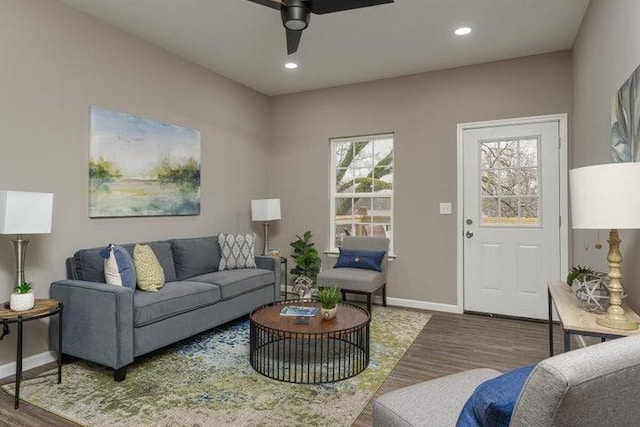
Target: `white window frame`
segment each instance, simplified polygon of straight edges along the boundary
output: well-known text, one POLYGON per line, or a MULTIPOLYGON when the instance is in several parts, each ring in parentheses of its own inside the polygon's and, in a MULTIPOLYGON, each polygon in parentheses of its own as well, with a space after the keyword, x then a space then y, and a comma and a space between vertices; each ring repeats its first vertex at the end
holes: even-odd
MULTIPOLYGON (((364 136, 331 138, 329 139, 330 151, 330 169, 329 173, 330 177, 330 187, 329 191, 330 199, 330 220, 329 249, 326 253, 338 253, 338 249, 335 245, 336 238, 335 231, 336 227, 335 220, 335 201, 338 196, 336 192, 336 166, 337 168, 335 144, 340 144, 356 142, 365 140, 372 141, 383 139, 391 139, 393 144, 393 150, 395 151, 395 133, 384 133, 386 134, 362 135, 364 136)), ((395 154, 391 164, 394 178, 392 190, 383 194, 375 193, 339 193, 339 196, 366 198, 372 198, 379 197, 390 198, 391 211, 390 216, 390 229, 388 236, 390 241, 389 252, 389 256, 393 256, 394 252, 393 248, 394 242, 393 236, 394 230, 394 203, 395 181, 395 154)))

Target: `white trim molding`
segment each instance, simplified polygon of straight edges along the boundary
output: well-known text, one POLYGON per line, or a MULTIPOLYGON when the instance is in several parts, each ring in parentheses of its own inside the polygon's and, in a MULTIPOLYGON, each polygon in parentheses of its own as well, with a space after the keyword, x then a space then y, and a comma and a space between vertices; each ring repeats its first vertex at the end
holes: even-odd
MULTIPOLYGON (((48 351, 31 356, 27 357, 23 359, 23 372, 30 369, 44 365, 50 362, 57 361, 57 353, 52 351, 48 351)), ((16 371, 16 362, 13 362, 0 366, 0 378, 4 378, 10 376, 14 376, 16 371)))
MULTIPOLYGON (((387 297, 387 302, 389 306, 393 306, 425 310, 450 313, 462 313, 462 310, 455 304, 448 304, 425 301, 396 298, 387 297)), ((374 296, 373 301, 378 304, 382 304, 382 298, 379 296, 374 296)))
POLYGON ((559 140, 559 184, 560 240, 560 276, 559 281, 568 274, 569 251, 568 182, 568 117, 566 113, 557 114, 477 122, 461 123, 457 124, 457 230, 457 302, 455 306, 460 314, 464 311, 464 255, 463 251, 464 241, 463 235, 464 231, 464 221, 463 152, 463 135, 465 130, 483 128, 554 122, 558 122, 559 140))

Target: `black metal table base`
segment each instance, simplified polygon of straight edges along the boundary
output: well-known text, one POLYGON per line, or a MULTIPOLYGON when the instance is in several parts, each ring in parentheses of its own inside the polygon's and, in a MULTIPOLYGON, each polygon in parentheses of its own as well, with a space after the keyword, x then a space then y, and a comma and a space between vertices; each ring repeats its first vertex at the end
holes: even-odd
POLYGON ((287 332, 273 329, 251 322, 250 327, 250 364, 256 371, 270 378, 285 382, 307 384, 329 383, 343 380, 354 376, 365 370, 369 363, 369 346, 370 342, 368 322, 352 328, 335 332, 305 333, 287 332))
POLYGON ((8 320, 6 319, 3 320, 3 331, 0 340, 6 335, 10 333, 9 328, 9 324, 13 323, 17 323, 18 328, 17 337, 17 352, 16 361, 15 390, 14 405, 15 409, 19 409, 20 399, 20 386, 22 379, 23 363, 22 359, 23 353, 23 326, 24 322, 39 319, 53 315, 58 313, 58 346, 57 363, 58 367, 57 380, 58 384, 61 384, 62 376, 62 332, 63 310, 63 304, 60 302, 57 310, 55 310, 39 315, 26 318, 19 316, 15 319, 8 320))

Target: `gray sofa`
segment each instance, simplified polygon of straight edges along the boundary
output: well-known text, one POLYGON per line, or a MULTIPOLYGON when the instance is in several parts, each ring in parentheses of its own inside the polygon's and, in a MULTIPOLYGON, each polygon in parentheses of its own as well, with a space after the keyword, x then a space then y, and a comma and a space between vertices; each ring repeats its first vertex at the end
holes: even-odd
MULTIPOLYGON (((67 280, 52 282, 49 296, 64 303, 63 330, 63 354, 95 362, 114 369, 114 379, 119 382, 125 379, 127 366, 133 362, 134 358, 248 314, 259 306, 279 299, 280 258, 256 256, 257 268, 219 271, 220 251, 216 236, 149 242, 164 270, 166 282, 158 292, 147 292, 106 284, 100 248, 78 250, 72 258, 67 259, 67 280)), ((50 346, 57 351, 57 334, 58 322, 51 322, 50 346)), ((131 254, 135 244, 123 245, 131 254)))
MULTIPOLYGON (((637 426, 640 421, 640 406, 638 398, 640 387, 640 336, 633 336, 598 344, 545 359, 537 365, 529 376, 517 400, 509 426, 517 427, 580 426, 637 426)), ((374 401, 373 416, 373 425, 378 427, 423 426, 439 427, 454 426, 465 403, 479 384, 501 374, 491 369, 476 369, 443 377, 390 392, 379 397, 374 401)))

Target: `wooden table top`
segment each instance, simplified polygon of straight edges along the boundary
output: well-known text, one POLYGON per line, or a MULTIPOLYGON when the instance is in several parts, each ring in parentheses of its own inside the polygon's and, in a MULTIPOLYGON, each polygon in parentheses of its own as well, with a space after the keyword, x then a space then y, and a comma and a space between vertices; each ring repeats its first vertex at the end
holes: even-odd
MULTIPOLYGON (((600 325, 596 323, 596 319, 605 314, 598 314, 589 312, 582 308, 582 304, 575 296, 568 285, 558 281, 549 283, 549 289, 559 317, 564 329, 568 330, 590 332, 600 334, 620 336, 627 336, 640 334, 640 330, 625 330, 609 328, 600 325)), ((629 318, 640 323, 640 316, 624 304, 623 307, 629 318)))
POLYGON ((59 301, 52 299, 35 299, 35 304, 32 309, 23 311, 12 311, 3 304, 0 307, 0 320, 14 320, 21 316, 24 319, 38 316, 56 311, 59 306, 59 301))
POLYGON ((369 321, 370 317, 366 311, 350 304, 339 303, 336 316, 330 320, 324 320, 319 312, 313 317, 308 317, 310 323, 296 323, 296 316, 280 316, 281 309, 286 306, 315 306, 319 307, 319 303, 315 301, 305 300, 290 300, 288 301, 279 301, 255 311, 251 316, 251 321, 264 327, 280 331, 307 334, 319 334, 335 332, 360 326, 369 321))

